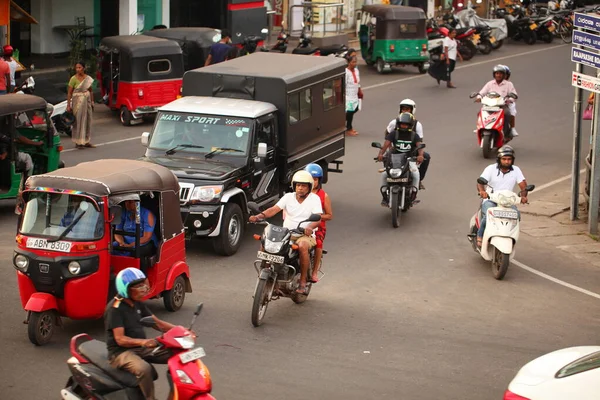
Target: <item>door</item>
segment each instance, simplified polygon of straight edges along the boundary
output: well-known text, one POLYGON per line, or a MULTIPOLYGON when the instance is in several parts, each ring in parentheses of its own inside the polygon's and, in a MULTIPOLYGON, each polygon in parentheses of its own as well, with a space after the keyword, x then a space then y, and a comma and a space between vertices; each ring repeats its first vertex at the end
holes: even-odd
POLYGON ((269 114, 258 119, 251 151, 254 161, 254 173, 252 179, 251 194, 253 201, 260 203, 265 200, 279 195, 278 194, 279 171, 277 169, 275 153, 277 144, 276 140, 277 136, 275 114, 269 114), (258 158, 257 153, 258 143, 265 143, 267 146, 267 154, 265 158, 258 158))

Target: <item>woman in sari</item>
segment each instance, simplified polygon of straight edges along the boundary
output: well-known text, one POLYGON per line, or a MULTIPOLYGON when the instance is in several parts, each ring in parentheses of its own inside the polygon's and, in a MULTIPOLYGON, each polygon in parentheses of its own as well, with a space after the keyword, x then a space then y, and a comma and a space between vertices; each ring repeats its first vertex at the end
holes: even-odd
POLYGON ((83 62, 78 62, 75 66, 76 73, 70 80, 68 84, 68 88, 67 111, 71 112, 75 115, 75 120, 72 130, 72 139, 78 149, 96 147, 90 142, 91 138, 92 112, 94 108, 92 86, 94 80, 89 76, 85 74, 85 66, 83 62))

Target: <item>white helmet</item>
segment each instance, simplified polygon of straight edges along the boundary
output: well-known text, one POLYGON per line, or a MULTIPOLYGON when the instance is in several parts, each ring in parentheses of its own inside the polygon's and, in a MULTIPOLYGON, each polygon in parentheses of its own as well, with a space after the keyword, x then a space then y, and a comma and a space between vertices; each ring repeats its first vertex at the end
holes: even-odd
POLYGON ((406 98, 399 103, 399 107, 401 110, 402 106, 408 106, 412 108, 411 114, 415 114, 416 110, 416 103, 411 99, 406 98))
POLYGON ((314 180, 313 176, 308 172, 304 170, 301 170, 296 172, 293 176, 292 181, 292 187, 295 192, 297 182, 298 183, 302 183, 310 185, 309 186, 309 192, 311 192, 313 188, 314 180))

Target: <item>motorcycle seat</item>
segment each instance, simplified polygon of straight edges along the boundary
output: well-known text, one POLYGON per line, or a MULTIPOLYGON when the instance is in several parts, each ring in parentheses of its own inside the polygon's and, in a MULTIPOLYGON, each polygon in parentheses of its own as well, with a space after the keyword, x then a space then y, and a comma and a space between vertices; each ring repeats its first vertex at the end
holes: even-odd
MULTIPOLYGON (((98 340, 90 340, 81 344, 78 349, 81 355, 103 371, 113 379, 128 387, 134 388, 138 386, 137 379, 133 374, 121 369, 112 368, 108 359, 108 351, 105 343, 98 340)), ((158 379, 158 374, 154 367, 151 365, 152 369, 153 380, 158 379)))
POLYGON ((305 48, 295 48, 292 52, 292 54, 309 55, 314 53, 319 49, 311 47, 307 47, 305 48))
POLYGON ((457 28, 456 30, 457 34, 458 35, 456 36, 461 35, 465 33, 469 30, 473 28, 469 27, 466 27, 464 28, 457 28))
POLYGON ((320 48, 321 55, 325 56, 336 53, 340 53, 346 50, 347 50, 347 46, 346 46, 342 44, 335 44, 333 45, 320 47, 319 50, 320 48))
POLYGON ((433 32, 429 34, 428 35, 428 40, 443 38, 445 37, 444 35, 438 32, 433 32))

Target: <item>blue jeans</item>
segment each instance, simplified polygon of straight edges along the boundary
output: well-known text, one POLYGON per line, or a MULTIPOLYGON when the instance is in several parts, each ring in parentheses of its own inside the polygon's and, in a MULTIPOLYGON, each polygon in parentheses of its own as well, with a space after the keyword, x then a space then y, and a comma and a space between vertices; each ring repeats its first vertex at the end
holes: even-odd
MULTIPOLYGON (((482 238, 485 230, 487 218, 487 213, 489 208, 498 206, 497 205, 497 203, 487 200, 488 201, 484 201, 481 207, 482 214, 482 218, 480 222, 480 226, 477 235, 478 238, 482 238)), ((511 208, 517 211, 519 215, 519 220, 520 218, 520 213, 517 207, 518 206, 512 206, 511 208)))
POLYGON ((7 91, 5 90, 0 90, 0 95, 8 94, 7 93, 7 91))

